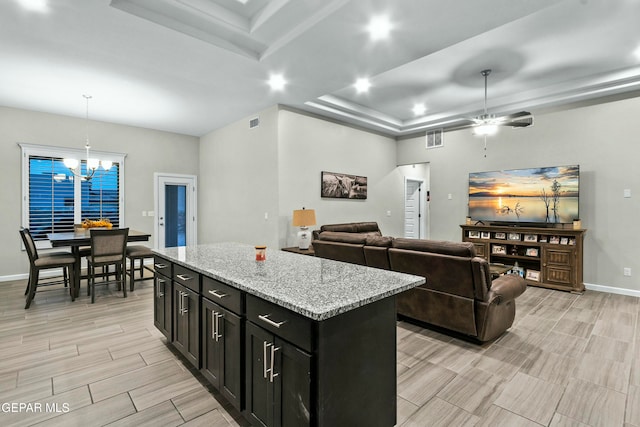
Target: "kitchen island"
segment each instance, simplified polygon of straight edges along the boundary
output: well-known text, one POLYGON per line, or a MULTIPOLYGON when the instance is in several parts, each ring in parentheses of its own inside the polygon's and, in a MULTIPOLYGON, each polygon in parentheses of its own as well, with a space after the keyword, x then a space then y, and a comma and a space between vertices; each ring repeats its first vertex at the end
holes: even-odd
POLYGON ((254 425, 307 425, 330 426, 350 425, 393 426, 396 421, 396 315, 394 295, 424 283, 424 278, 405 274, 268 249, 265 261, 256 261, 253 246, 234 243, 217 244, 172 248, 155 251, 155 324, 175 347, 254 425))

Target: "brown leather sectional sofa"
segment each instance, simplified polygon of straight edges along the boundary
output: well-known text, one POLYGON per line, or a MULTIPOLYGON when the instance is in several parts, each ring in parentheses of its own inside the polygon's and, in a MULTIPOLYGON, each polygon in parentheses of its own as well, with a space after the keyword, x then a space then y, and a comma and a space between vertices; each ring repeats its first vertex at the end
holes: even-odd
POLYGON ((487 261, 476 256, 473 244, 441 241, 383 237, 376 222, 326 225, 314 232, 313 248, 316 256, 341 261, 418 275, 426 277, 426 284, 397 295, 397 310, 399 315, 455 331, 483 342, 495 339, 512 326, 515 315, 515 299, 526 290, 526 282, 521 277, 514 275, 505 275, 492 280, 487 261))

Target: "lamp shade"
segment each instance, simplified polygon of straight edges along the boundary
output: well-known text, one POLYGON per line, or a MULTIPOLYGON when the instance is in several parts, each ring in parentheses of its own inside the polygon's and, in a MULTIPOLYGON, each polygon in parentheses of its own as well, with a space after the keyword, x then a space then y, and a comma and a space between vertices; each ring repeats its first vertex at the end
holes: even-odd
POLYGON ((316 225, 316 221, 315 212, 313 209, 303 209, 299 210, 293 210, 293 218, 292 222, 293 226, 302 227, 316 225))

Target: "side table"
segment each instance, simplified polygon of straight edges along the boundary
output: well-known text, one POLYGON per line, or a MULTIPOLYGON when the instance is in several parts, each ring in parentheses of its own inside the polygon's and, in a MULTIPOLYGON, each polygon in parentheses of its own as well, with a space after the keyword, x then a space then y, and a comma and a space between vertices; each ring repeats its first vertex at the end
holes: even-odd
POLYGON ((315 256, 315 254, 314 250, 312 246, 309 247, 309 249, 300 249, 300 248, 296 246, 294 247, 287 247, 280 249, 283 251, 294 253, 311 256, 315 256))

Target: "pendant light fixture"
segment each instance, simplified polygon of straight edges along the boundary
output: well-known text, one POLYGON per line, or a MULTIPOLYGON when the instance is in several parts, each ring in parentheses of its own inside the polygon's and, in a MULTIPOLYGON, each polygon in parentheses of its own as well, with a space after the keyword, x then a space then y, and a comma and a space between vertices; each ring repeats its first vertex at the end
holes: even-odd
POLYGON ((94 175, 97 169, 101 166, 106 172, 112 167, 112 162, 104 160, 102 161, 90 157, 89 123, 89 100, 93 97, 87 94, 83 95, 86 101, 85 131, 86 135, 85 143, 86 157, 86 175, 82 175, 80 167, 81 163, 78 159, 72 158, 67 158, 63 159, 63 163, 70 171, 73 175, 84 180, 90 180, 94 175))

